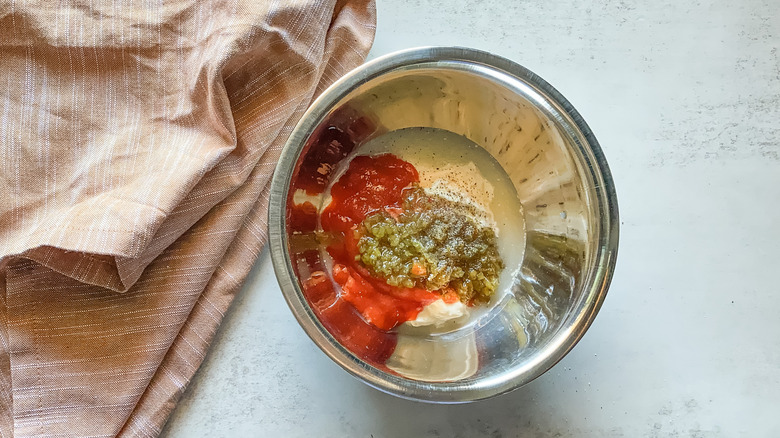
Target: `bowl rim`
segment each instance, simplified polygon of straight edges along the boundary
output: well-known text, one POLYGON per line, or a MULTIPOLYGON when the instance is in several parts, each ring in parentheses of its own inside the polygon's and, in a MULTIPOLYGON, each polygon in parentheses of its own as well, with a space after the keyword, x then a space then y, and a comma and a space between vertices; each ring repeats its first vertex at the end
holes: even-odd
POLYGON ((312 103, 294 128, 283 148, 271 181, 268 209, 268 229, 270 253, 275 274, 285 300, 299 324, 316 345, 329 357, 354 377, 380 390, 407 399, 440 403, 460 403, 490 398, 518 388, 540 376, 555 365, 576 345, 593 322, 606 296, 615 269, 619 237, 619 216, 616 193, 610 170, 599 144, 591 130, 577 111, 555 88, 530 70, 503 57, 479 50, 461 47, 421 47, 398 51, 379 57, 352 70, 331 85, 312 103), (286 207, 293 170, 306 141, 330 111, 350 93, 370 80, 397 69, 427 63, 440 63, 443 68, 449 62, 469 63, 510 77, 529 87, 529 101, 548 105, 543 111, 571 136, 587 166, 582 166, 593 180, 599 224, 598 240, 595 244, 594 271, 589 273, 589 282, 571 325, 553 335, 553 339, 537 353, 534 361, 506 378, 489 379, 478 386, 453 382, 421 382, 389 374, 366 363, 341 346, 320 322, 309 306, 297 281, 288 251, 286 229, 286 207))

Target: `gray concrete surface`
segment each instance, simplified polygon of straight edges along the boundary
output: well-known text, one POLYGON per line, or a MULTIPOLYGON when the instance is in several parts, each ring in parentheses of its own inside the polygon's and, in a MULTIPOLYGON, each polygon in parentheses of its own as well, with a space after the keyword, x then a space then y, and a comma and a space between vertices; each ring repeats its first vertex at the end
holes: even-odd
POLYGON ((428 405, 396 399, 361 384, 328 360, 305 335, 288 311, 275 281, 267 252, 263 253, 227 318, 209 355, 162 434, 167 437, 213 436, 363 437, 779 437, 780 431, 780 293, 777 285, 780 239, 780 6, 779 0, 641 1, 515 1, 379 0, 379 24, 372 57, 407 47, 426 45, 462 45, 485 49, 517 61, 547 79, 577 107, 599 138, 616 180, 622 225, 617 271, 604 307, 586 337, 563 361, 539 379, 513 393, 476 404, 452 406, 428 405))

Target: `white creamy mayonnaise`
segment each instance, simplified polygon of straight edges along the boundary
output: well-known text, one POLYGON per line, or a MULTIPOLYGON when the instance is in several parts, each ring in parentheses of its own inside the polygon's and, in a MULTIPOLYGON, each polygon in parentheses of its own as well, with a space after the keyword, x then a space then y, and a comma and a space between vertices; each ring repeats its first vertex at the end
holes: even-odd
POLYGON ((459 301, 449 304, 445 303, 442 299, 439 299, 424 307, 422 311, 418 314, 416 319, 404 323, 412 327, 432 326, 439 327, 450 321, 464 320, 468 318, 469 313, 468 306, 459 301))

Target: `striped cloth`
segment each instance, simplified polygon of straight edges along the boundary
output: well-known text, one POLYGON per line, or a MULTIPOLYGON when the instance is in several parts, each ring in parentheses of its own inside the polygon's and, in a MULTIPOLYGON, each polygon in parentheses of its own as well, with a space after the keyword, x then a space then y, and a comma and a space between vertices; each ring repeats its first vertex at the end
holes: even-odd
POLYGON ((225 312, 266 239, 267 186, 282 145, 312 99, 335 79, 363 61, 373 39, 375 18, 374 0, 171 0, 161 1, 73 0, 0 0, 0 311, 0 437, 53 436, 156 436, 198 367, 225 312))

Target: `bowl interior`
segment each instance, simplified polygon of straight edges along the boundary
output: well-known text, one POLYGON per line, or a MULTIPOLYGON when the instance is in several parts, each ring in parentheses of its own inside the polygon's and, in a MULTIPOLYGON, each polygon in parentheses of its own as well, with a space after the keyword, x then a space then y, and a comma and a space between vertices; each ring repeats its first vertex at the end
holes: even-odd
POLYGON ((503 60, 486 64, 474 59, 433 60, 421 58, 382 67, 380 63, 342 82, 318 100, 293 134, 281 162, 290 168, 274 179, 288 178, 277 208, 283 212, 280 245, 290 277, 289 285, 280 277, 286 298, 309 335, 338 363, 365 381, 381 389, 410 398, 446 402, 468 401, 508 391, 540 375, 566 354, 587 329, 604 296, 614 260, 616 240, 616 209, 609 174, 594 138, 574 110, 551 86, 521 67, 503 60), (325 272, 330 294, 338 294, 338 287, 328 275, 328 264, 310 237, 317 225, 317 214, 339 163, 374 138, 403 128, 438 128, 465 137, 489 152, 507 173, 522 207, 524 222, 515 224, 525 235, 521 265, 502 285, 508 292, 489 306, 490 310, 473 323, 448 333, 401 332, 378 338, 374 347, 350 350, 345 339, 356 335, 347 328, 334 326, 321 316, 333 302, 309 290, 308 279, 325 272), (389 358, 377 352, 395 342, 394 356, 389 358))

